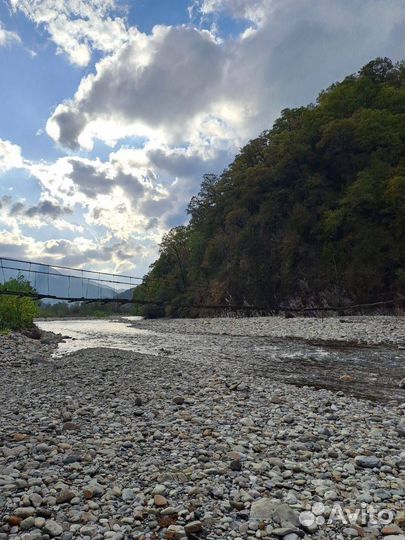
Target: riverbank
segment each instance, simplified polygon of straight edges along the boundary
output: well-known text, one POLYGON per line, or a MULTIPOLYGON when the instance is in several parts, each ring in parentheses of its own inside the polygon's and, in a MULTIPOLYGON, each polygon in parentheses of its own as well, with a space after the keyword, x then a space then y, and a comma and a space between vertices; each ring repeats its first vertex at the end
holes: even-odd
MULTIPOLYGON (((155 323, 150 339, 155 348, 154 356, 116 349, 96 348, 78 351, 66 356, 50 358, 56 344, 2 336, 0 395, 2 410, 0 422, 0 539, 135 539, 180 538, 230 539, 281 538, 285 540, 311 539, 382 538, 403 540, 405 487, 405 399, 397 402, 360 400, 346 393, 289 384, 278 379, 274 364, 269 372, 253 368, 256 358, 239 357, 242 342, 253 352, 251 338, 222 335, 183 335, 190 354, 176 351, 169 334, 159 330, 164 321, 142 321, 144 329, 155 323), (386 510, 390 523, 383 523, 382 514, 374 525, 366 522, 370 512, 378 512, 386 510), (346 512, 358 510, 365 520, 350 524, 346 512), (234 340, 233 359, 225 345, 234 340)), ((176 321, 168 321, 172 333, 176 321)))
POLYGON ((339 342, 343 344, 370 345, 393 345, 397 347, 405 347, 405 317, 391 316, 358 316, 336 317, 300 317, 288 318, 277 316, 273 317, 229 318, 183 319, 161 319, 136 321, 132 323, 134 327, 169 333, 221 335, 259 337, 300 339, 313 342, 339 342))

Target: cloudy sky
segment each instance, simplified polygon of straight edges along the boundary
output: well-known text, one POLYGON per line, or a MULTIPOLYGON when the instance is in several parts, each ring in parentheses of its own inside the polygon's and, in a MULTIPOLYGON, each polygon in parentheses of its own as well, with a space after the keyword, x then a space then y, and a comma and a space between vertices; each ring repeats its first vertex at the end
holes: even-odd
POLYGON ((403 0, 0 0, 0 255, 59 264, 142 275, 156 256, 158 242, 165 231, 186 221, 185 208, 205 172, 221 173, 242 145, 270 126, 283 108, 312 103, 320 90, 359 68, 373 58, 384 55, 398 61, 403 55, 403 0))

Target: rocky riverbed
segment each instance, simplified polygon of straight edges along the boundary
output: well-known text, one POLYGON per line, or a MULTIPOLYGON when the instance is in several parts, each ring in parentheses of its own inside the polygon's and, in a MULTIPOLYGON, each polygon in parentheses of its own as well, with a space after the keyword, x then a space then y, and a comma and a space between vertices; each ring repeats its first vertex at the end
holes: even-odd
MULTIPOLYGON (((208 348, 212 334, 249 333, 249 325, 228 321, 201 332, 208 345, 204 362, 200 346, 195 356, 192 350, 182 358, 161 346, 160 354, 150 355, 115 349, 93 348, 54 358, 50 356, 60 338, 48 334, 42 341, 19 336, 0 336, 0 539, 160 539, 233 539, 282 538, 286 540, 359 538, 405 540, 405 399, 362 399, 341 391, 287 383, 238 357, 220 356, 221 347, 208 348)), ((383 331, 393 349, 400 343, 401 319, 395 331, 383 331)), ((353 324, 340 323, 350 344, 358 338, 353 324)), ((163 323, 142 321, 144 328, 152 326, 156 332, 163 323)), ((258 334, 268 331, 264 322, 258 334)))
POLYGON ((276 317, 183 319, 140 320, 132 323, 134 327, 168 333, 196 334, 241 336, 258 338, 263 337, 276 339, 281 338, 301 339, 314 342, 338 342, 344 344, 369 345, 389 345, 405 349, 405 317, 387 316, 362 316, 332 317, 299 317, 287 318, 278 316, 276 317))

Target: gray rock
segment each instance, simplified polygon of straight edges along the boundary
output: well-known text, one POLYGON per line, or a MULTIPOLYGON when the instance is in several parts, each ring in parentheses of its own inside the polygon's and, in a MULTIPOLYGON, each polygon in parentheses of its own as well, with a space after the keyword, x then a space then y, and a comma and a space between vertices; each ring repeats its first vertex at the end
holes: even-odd
POLYGON ((132 488, 124 488, 122 491, 122 499, 125 501, 127 501, 135 499, 135 494, 132 488))
POLYGON ((291 526, 295 527, 299 527, 300 525, 299 517, 296 511, 295 511, 286 504, 280 503, 282 504, 276 504, 274 508, 273 515, 273 520, 277 523, 283 527, 287 527, 291 526))
POLYGON ((44 525, 42 530, 47 533, 52 537, 55 537, 60 535, 64 532, 62 526, 55 521, 51 520, 47 520, 44 525))
POLYGON ((68 503, 75 497, 75 493, 71 491, 68 489, 63 489, 56 498, 56 504, 61 504, 68 503))
POLYGON ((253 502, 251 506, 250 515, 250 519, 268 520, 272 520, 275 505, 270 499, 266 498, 262 498, 253 502))
POLYGON ((186 536, 186 532, 184 527, 180 525, 170 524, 167 530, 169 534, 168 538, 174 538, 178 540, 182 539, 186 536))
POLYGON ((30 506, 26 506, 28 507, 21 507, 17 508, 14 512, 15 515, 24 519, 31 516, 35 515, 35 508, 30 506))
POLYGON ((23 530, 27 530, 33 527, 34 527, 35 522, 35 518, 32 516, 25 518, 20 524, 20 528, 23 530))
POLYGON ((355 462, 358 467, 367 468, 379 468, 381 465, 381 461, 375 456, 366 456, 360 455, 355 457, 355 462))
POLYGON ((203 527, 201 521, 196 520, 188 523, 184 527, 187 534, 188 535, 195 533, 197 533, 201 531, 203 527))
POLYGON ((400 420, 397 425, 397 430, 400 435, 405 436, 405 418, 404 418, 400 420))

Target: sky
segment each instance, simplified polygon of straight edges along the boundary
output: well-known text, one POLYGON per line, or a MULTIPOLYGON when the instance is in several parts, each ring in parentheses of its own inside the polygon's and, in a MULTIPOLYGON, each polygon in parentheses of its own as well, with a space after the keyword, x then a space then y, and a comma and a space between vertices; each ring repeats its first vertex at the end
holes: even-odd
POLYGON ((199 188, 203 173, 221 173, 245 143, 270 127, 282 109, 314 103, 319 92, 380 55, 397 61, 404 57, 404 0, 0 0, 0 256, 142 276, 156 257, 161 236, 172 227, 187 223, 186 205, 199 188))

